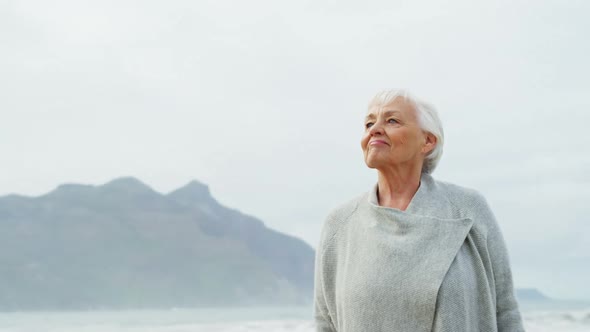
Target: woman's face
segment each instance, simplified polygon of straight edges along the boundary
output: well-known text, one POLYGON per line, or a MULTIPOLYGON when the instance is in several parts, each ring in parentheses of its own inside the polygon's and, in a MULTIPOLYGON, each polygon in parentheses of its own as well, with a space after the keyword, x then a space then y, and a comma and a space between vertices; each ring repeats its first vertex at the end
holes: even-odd
POLYGON ((375 105, 368 110, 365 120, 365 130, 361 142, 365 160, 368 167, 383 170, 389 168, 422 167, 424 156, 435 146, 428 143, 435 137, 424 132, 419 125, 416 112, 411 104, 406 102, 403 97, 397 97, 387 105, 375 105))

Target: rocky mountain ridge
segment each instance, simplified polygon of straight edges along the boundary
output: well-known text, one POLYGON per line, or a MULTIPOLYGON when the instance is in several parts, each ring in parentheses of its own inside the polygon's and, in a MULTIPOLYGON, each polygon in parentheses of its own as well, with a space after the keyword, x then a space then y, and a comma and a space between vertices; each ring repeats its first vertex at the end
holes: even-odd
POLYGON ((122 177, 101 185, 63 184, 45 195, 34 197, 11 195, 0 197, 0 242, 3 248, 0 252, 0 310, 122 308, 243 305, 311 304, 314 250, 301 240, 268 228, 259 219, 221 205, 212 197, 207 185, 194 181, 167 194, 158 193, 135 177, 122 177))

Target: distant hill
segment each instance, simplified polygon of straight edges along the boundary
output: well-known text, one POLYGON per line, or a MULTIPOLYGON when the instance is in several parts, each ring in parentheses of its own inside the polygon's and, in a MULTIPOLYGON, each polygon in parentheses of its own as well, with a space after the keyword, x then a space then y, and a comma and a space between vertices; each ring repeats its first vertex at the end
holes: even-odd
POLYGON ((535 288, 523 288, 521 289, 516 289, 516 294, 520 307, 526 310, 564 310, 585 309, 590 307, 590 302, 575 300, 554 299, 547 296, 535 288))
POLYGON ((260 220, 219 204, 211 195, 207 186, 195 180, 168 194, 160 194, 135 178, 125 177, 100 185, 63 184, 48 194, 37 197, 10 195, 0 198, 0 310, 126 308, 198 306, 310 304, 313 287, 314 250, 303 241, 268 228, 260 220))
POLYGON ((548 297, 540 292, 540 291, 534 288, 519 288, 521 289, 516 289, 516 294, 517 298, 521 301, 554 301, 548 297))

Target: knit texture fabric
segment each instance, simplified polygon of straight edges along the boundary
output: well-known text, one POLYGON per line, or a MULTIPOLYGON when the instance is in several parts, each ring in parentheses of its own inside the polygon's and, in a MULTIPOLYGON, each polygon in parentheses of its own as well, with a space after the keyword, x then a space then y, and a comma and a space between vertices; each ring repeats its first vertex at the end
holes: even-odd
POLYGON ((429 174, 423 174, 419 188, 405 211, 379 206, 377 202, 377 185, 371 191, 334 210, 325 221, 316 255, 314 298, 314 317, 317 332, 462 332, 524 332, 521 317, 515 297, 508 255, 501 231, 484 197, 476 191, 433 179, 429 174))

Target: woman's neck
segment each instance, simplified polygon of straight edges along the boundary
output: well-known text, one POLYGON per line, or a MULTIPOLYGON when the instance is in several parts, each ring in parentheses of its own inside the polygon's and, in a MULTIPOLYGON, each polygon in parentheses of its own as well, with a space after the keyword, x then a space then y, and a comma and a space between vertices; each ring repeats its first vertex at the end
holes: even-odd
POLYGON ((421 171, 417 172, 415 170, 409 171, 384 172, 380 170, 378 173, 378 190, 377 194, 378 202, 380 206, 395 208, 405 211, 420 186, 421 171))

